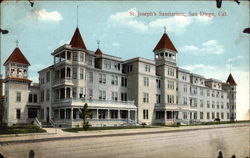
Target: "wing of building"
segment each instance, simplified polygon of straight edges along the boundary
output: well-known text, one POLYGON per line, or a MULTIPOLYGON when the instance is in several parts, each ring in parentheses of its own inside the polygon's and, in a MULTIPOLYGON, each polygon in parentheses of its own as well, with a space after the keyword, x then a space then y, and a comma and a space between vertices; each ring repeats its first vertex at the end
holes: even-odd
POLYGON ((164 33, 158 43, 153 50, 154 54, 154 60, 151 60, 139 57, 127 60, 123 60, 119 57, 108 55, 99 48, 95 51, 88 50, 85 44, 79 28, 76 29, 69 44, 62 45, 51 53, 54 59, 53 64, 39 71, 39 83, 33 83, 28 78, 28 68, 30 64, 19 48, 16 48, 4 64, 6 73, 3 81, 5 86, 4 97, 4 103, 1 109, 4 114, 3 121, 9 125, 20 123, 29 123, 36 119, 42 122, 54 123, 59 126, 64 127, 74 127, 82 125, 82 119, 81 110, 86 102, 91 111, 91 115, 89 119, 90 124, 94 126, 108 126, 135 125, 143 123, 150 124, 169 124, 178 122, 184 124, 212 121, 219 118, 222 122, 236 119, 236 83, 231 74, 229 75, 228 80, 224 82, 214 79, 208 79, 202 76, 177 67, 176 58, 178 52, 168 35, 164 33))

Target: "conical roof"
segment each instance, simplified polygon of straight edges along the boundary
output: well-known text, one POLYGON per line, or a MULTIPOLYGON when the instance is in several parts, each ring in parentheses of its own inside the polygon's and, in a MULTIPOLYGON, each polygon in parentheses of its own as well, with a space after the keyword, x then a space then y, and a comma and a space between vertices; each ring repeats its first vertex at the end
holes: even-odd
POLYGON ((226 82, 227 83, 232 86, 236 86, 237 85, 232 75, 230 74, 232 73, 230 73, 226 82))
POLYGON ((74 48, 79 48, 87 50, 86 46, 85 45, 82 37, 78 28, 79 27, 77 27, 72 38, 70 42, 70 45, 74 48))
POLYGON ((30 64, 26 58, 18 47, 16 47, 12 53, 5 62, 4 65, 8 63, 17 63, 21 64, 30 65, 30 64))
POLYGON ((153 51, 155 52, 156 51, 163 49, 167 49, 171 50, 175 52, 178 52, 170 39, 166 33, 165 32, 156 46, 153 51))
POLYGON ((101 50, 98 48, 95 52, 96 55, 102 55, 103 54, 101 50))

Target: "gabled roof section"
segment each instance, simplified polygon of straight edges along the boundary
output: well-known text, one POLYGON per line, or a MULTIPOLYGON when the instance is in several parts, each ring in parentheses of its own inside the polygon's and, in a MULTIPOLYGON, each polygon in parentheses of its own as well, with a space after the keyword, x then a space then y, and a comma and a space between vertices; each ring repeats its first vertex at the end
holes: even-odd
POLYGON ((232 73, 230 73, 228 78, 226 82, 227 83, 232 86, 236 86, 237 85, 232 75, 230 74, 232 73))
POLYGON ((19 48, 17 46, 17 49, 16 47, 12 53, 5 62, 4 65, 8 63, 17 63, 21 64, 30 65, 30 64, 19 48))
POLYGON ((96 55, 102 55, 103 54, 101 50, 98 48, 95 52, 96 55))
POLYGON ((175 52, 178 52, 170 39, 166 33, 165 32, 156 46, 153 51, 155 52, 156 51, 163 49, 167 49, 171 50, 175 52))
POLYGON ((79 27, 77 27, 72 38, 70 42, 70 45, 75 48, 78 48, 87 50, 82 37, 78 28, 79 27))

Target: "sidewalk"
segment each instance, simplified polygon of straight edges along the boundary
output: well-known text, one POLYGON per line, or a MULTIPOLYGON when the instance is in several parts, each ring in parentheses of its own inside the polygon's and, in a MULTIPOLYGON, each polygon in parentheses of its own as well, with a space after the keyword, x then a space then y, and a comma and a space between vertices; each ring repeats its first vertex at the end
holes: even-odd
POLYGON ((228 124, 216 125, 196 126, 192 126, 170 127, 149 128, 131 129, 108 130, 86 131, 81 131, 77 133, 64 132, 62 129, 46 128, 47 132, 48 133, 21 134, 16 136, 17 135, 4 135, 0 136, 0 145, 3 145, 11 143, 24 143, 39 142, 48 141, 59 140, 72 139, 76 139, 94 137, 102 137, 119 136, 138 135, 149 134, 166 133, 177 132, 181 132, 197 130, 206 130, 218 128, 222 128, 239 127, 246 126, 250 127, 250 123, 242 123, 240 124, 228 124))

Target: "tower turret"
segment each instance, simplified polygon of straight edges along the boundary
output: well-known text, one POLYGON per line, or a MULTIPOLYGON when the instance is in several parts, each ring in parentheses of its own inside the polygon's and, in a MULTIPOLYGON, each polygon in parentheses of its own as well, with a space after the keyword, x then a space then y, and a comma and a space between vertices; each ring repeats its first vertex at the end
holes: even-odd
POLYGON ((176 65, 176 55, 178 51, 177 50, 170 39, 166 33, 166 29, 164 26, 165 31, 160 40, 156 46, 153 51, 155 54, 155 59, 157 67, 159 65, 161 65, 167 63, 171 64, 172 65, 176 65))
POLYGON ((5 62, 4 65, 6 69, 6 78, 10 78, 27 79, 28 77, 28 66, 30 66, 30 64, 21 51, 17 46, 12 53, 5 62))

